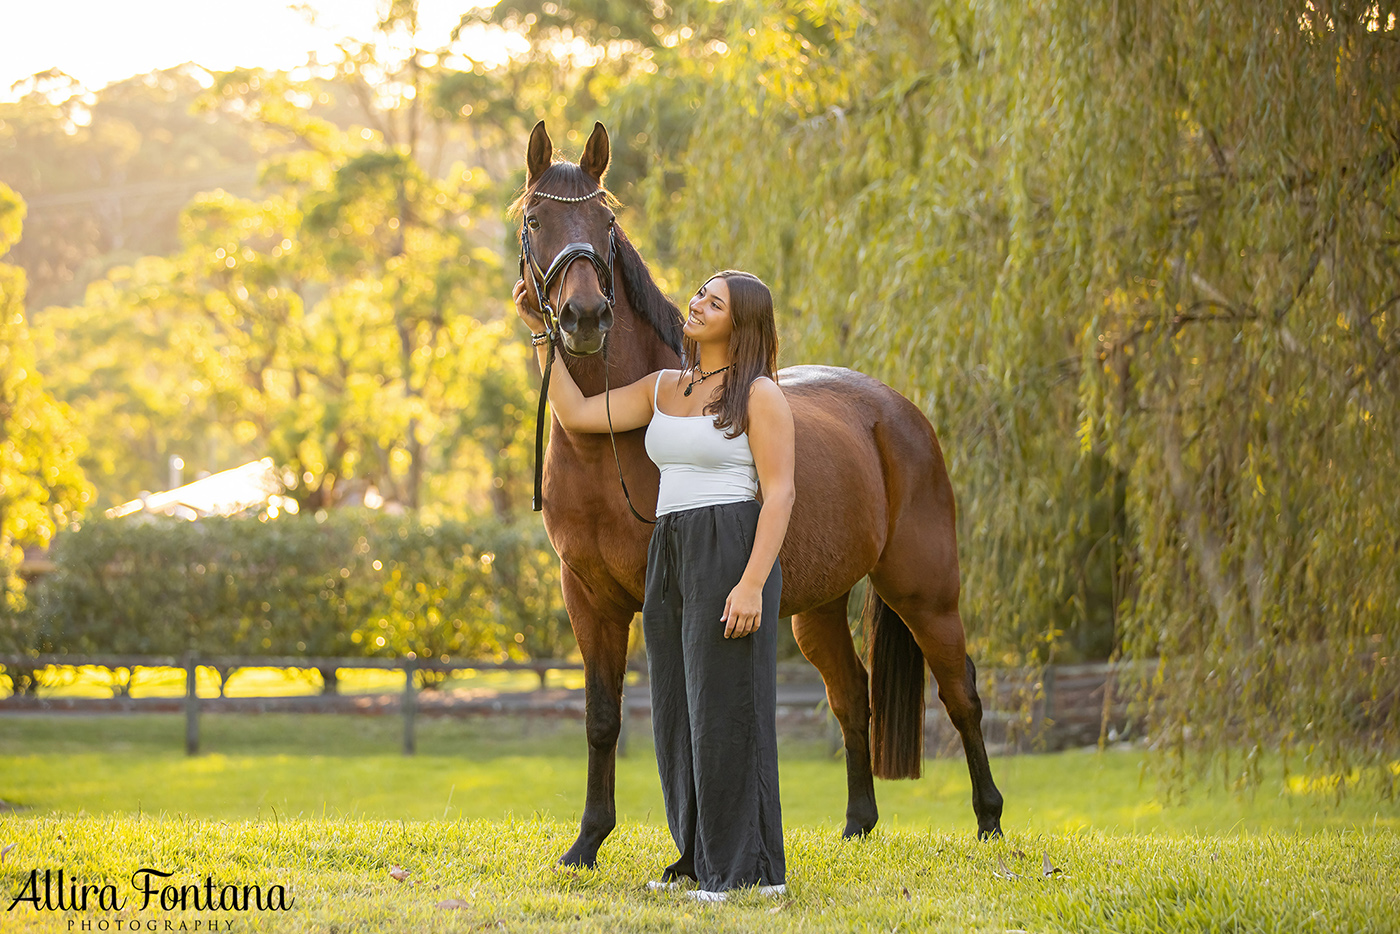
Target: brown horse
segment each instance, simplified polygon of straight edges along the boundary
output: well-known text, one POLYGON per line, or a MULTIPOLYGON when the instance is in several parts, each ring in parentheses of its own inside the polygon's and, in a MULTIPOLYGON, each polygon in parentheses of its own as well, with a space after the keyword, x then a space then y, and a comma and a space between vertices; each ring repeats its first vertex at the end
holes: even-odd
MULTIPOLYGON (((878 820, 872 779, 917 777, 921 771, 926 660, 936 678, 940 698, 962 739, 972 782, 972 800, 981 838, 999 834, 1003 798, 993 782, 981 730, 982 709, 958 607, 959 581, 954 498, 934 429, 919 408, 882 382, 847 368, 802 365, 780 369, 777 380, 789 400, 795 423, 795 501, 780 558, 784 570, 780 616, 790 616, 798 647, 820 673, 844 738, 848 785, 846 837, 865 834, 878 820), (857 654, 846 615, 850 591, 867 574, 870 579, 864 611, 871 673, 857 654)), ((562 593, 584 662, 589 760, 586 801, 579 836, 560 862, 592 866, 600 845, 615 826, 615 763, 630 623, 642 605, 650 527, 629 514, 608 434, 568 433, 555 419, 545 457, 542 512, 547 533, 562 561, 562 593)), ((615 304, 606 300, 603 271, 587 261, 572 263, 548 294, 559 322, 560 358, 586 397, 610 387, 623 386, 653 371, 679 366, 682 318, 620 228, 611 231, 615 247, 615 304)), ((526 189, 518 202, 534 256, 543 266, 565 249, 587 243, 600 258, 610 256, 611 200, 600 190, 610 157, 607 131, 597 123, 579 163, 553 161, 553 146, 541 120, 528 140, 526 189)), ((640 513, 654 515, 660 473, 644 452, 642 428, 615 436, 621 471, 640 513)))

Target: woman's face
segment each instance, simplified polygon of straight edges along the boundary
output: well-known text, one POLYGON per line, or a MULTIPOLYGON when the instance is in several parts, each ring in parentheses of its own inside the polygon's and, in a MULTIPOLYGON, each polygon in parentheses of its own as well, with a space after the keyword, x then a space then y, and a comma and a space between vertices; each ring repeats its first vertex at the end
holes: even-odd
POLYGON ((689 303, 689 313, 683 327, 684 335, 698 342, 705 341, 727 340, 732 330, 729 301, 730 297, 728 285, 724 278, 716 277, 709 280, 699 288, 689 303))

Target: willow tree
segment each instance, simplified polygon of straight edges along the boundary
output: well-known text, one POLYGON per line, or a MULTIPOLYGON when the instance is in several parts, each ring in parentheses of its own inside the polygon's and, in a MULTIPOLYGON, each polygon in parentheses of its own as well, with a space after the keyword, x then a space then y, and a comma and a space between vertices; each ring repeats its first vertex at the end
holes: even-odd
POLYGON ((888 381, 922 406, 939 431, 959 498, 965 610, 976 652, 1008 662, 1051 660, 1094 612, 1107 612, 1115 655, 1139 661, 1148 727, 1177 763, 1222 761, 1228 781, 1257 780, 1259 752, 1273 745, 1328 770, 1394 756, 1400 735, 1394 652, 1400 635, 1400 498, 1387 488, 1397 469, 1397 253, 1400 60, 1393 6, 1325 3, 1000 4, 818 1, 738 5, 696 115, 705 132, 652 176, 650 217, 663 218, 697 275, 735 264, 763 274, 779 297, 783 361, 853 365, 888 381), (685 177, 685 196, 675 204, 664 184, 669 172, 685 177))

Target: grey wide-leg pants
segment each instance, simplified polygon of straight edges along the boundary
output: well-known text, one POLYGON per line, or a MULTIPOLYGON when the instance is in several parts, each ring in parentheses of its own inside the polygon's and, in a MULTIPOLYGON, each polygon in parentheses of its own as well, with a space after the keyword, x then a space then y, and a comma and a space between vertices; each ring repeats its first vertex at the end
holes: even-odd
POLYGON ((750 558, 761 503, 751 500, 670 512, 658 518, 649 547, 642 621, 649 663, 654 740, 669 827, 681 856, 666 872, 666 879, 691 875, 706 890, 718 891, 754 884, 772 885, 785 882, 776 739, 776 641, 782 574, 776 558, 762 590, 762 617, 758 630, 745 637, 725 639, 721 615, 730 592, 739 581, 750 558))

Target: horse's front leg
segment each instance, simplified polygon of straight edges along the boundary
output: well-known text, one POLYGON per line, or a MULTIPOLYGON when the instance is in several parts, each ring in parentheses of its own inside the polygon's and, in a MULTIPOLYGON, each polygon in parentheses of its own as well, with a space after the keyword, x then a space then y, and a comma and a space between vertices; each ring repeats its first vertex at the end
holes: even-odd
POLYGON ((583 660, 585 672, 586 724, 589 753, 586 800, 579 835, 574 843, 559 861, 562 865, 594 867, 599 847, 616 825, 615 790, 615 756, 621 725, 621 709, 630 623, 636 611, 596 593, 565 565, 562 572, 563 597, 583 660))

